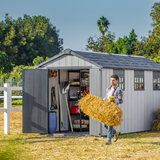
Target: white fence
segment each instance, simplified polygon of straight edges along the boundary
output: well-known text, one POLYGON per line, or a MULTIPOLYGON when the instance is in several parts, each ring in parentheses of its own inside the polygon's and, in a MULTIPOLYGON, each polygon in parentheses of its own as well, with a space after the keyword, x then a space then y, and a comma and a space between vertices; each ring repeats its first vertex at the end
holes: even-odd
POLYGON ((10 87, 10 84, 9 83, 5 83, 4 86, 5 87, 0 87, 0 90, 4 90, 4 96, 0 96, 0 98, 4 98, 4 108, 2 108, 1 107, 0 112, 4 112, 4 134, 9 134, 10 132, 10 111, 22 111, 22 107, 18 108, 12 108, 12 98, 22 98, 22 96, 12 96, 12 90, 22 90, 22 87, 10 87))

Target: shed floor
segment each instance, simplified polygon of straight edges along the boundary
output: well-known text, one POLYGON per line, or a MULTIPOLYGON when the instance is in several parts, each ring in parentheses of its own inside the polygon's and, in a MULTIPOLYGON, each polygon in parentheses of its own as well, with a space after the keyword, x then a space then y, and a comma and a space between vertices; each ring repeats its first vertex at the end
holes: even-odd
POLYGON ((87 131, 83 132, 79 132, 73 131, 75 132, 68 131, 66 132, 57 132, 52 134, 48 134, 48 135, 59 136, 90 136, 88 131, 86 132, 87 131))

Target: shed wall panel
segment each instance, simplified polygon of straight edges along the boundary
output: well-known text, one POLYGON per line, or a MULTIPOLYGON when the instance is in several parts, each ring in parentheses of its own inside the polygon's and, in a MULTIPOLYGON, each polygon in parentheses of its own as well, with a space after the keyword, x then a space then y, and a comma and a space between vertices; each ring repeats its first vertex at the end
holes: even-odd
POLYGON ((65 58, 60 57, 59 60, 60 63, 58 64, 61 66, 66 66, 65 62, 66 62, 65 58))
MULTIPOLYGON (((136 102, 131 100, 134 99, 135 99, 136 95, 135 97, 134 90, 134 79, 133 75, 134 75, 133 71, 130 71, 130 79, 129 79, 131 83, 130 86, 131 93, 130 100, 128 100, 133 102, 131 104, 130 102, 131 108, 131 114, 132 112, 131 117, 131 123, 130 128, 131 126, 131 132, 134 132, 136 126, 135 123, 135 118, 137 114, 136 115, 136 110, 135 106, 136 102)), ((126 94, 124 96, 126 101, 126 94)))
POLYGON ((71 59, 72 59, 71 64, 73 66, 79 66, 79 58, 74 56, 72 56, 71 59))
MULTIPOLYGON (((153 91, 153 72, 151 71, 144 71, 144 90, 134 90, 134 70, 125 70, 125 88, 124 95, 123 104, 120 104, 120 106, 123 111, 123 116, 122 127, 119 128, 120 132, 123 133, 137 132, 150 130, 150 127, 152 122, 156 117, 156 113, 160 103, 160 91, 153 91)), ((112 75, 113 71, 112 69, 102 69, 102 98, 105 97, 105 88, 106 88, 111 85, 110 84, 110 76, 112 75)), ((102 127, 102 135, 106 135, 108 133, 107 132, 103 126, 102 127)))
POLYGON ((79 66, 86 66, 84 64, 84 60, 80 58, 78 58, 79 64, 79 66))
MULTIPOLYGON (((140 107, 141 105, 141 129, 144 130, 144 124, 145 110, 145 94, 142 94, 141 100, 142 98, 141 103, 140 107)), ((146 74, 146 73, 145 72, 145 74, 146 74)))
POLYGON ((145 95, 145 103, 146 101, 145 108, 145 118, 144 116, 145 120, 144 118, 145 126, 145 130, 151 129, 149 127, 151 123, 151 109, 150 109, 151 107, 152 95, 151 95, 153 91, 150 87, 152 85, 151 81, 152 83, 152 77, 149 76, 151 76, 150 72, 145 72, 145 92, 146 90, 145 95))
MULTIPOLYGON (((89 89, 91 94, 97 96, 97 97, 101 97, 102 95, 101 89, 102 87, 102 80, 101 82, 102 78, 101 71, 100 69, 95 69, 91 68, 90 71, 90 76, 89 81, 90 79, 90 84, 89 89)), ((90 125, 89 132, 90 130, 90 135, 100 136, 101 132, 101 126, 99 121, 95 120, 94 121, 91 117, 90 119, 90 125)))
POLYGON ((123 132, 124 129, 124 131, 127 130, 129 131, 129 127, 128 122, 129 124, 128 117, 129 115, 128 114, 129 110, 128 105, 129 101, 128 100, 129 97, 125 97, 126 94, 131 91, 130 89, 130 85, 129 84, 130 78, 131 78, 133 77, 129 77, 129 71, 125 70, 125 87, 124 98, 125 96, 122 107, 123 113, 123 119, 122 128, 121 132, 123 132))
POLYGON ((59 58, 53 61, 55 62, 53 63, 50 62, 50 65, 46 64, 45 67, 52 66, 50 67, 55 66, 60 66, 59 63, 59 58))
POLYGON ((92 64, 86 61, 84 61, 84 66, 92 66, 92 64))
MULTIPOLYGON (((71 66, 71 57, 73 56, 66 56, 65 58, 66 64, 65 62, 66 66, 71 66)), ((55 61, 51 62, 54 63, 54 62, 55 61)))
POLYGON ((156 95, 154 92, 156 91, 153 91, 153 72, 151 71, 145 71, 144 74, 144 90, 140 91, 135 91, 134 88, 134 71, 130 70, 125 70, 125 74, 126 82, 125 80, 126 89, 124 92, 124 102, 122 105, 122 107, 124 115, 124 122, 122 122, 122 126, 121 133, 137 132, 149 130, 152 122, 155 118, 155 114, 158 107, 159 98, 160 92, 156 92, 156 95))

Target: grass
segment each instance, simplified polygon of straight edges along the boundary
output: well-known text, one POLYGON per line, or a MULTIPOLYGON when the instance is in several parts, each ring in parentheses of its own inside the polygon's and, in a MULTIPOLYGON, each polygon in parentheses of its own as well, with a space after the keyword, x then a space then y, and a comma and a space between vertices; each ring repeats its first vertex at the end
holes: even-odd
MULTIPOLYGON (((13 106, 20 106, 18 105, 22 106, 22 102, 23 104, 22 100, 13 100, 12 103, 13 106)), ((0 103, 0 107, 3 107, 4 105, 4 103, 0 103)))
POLYGON ((4 129, 4 122, 3 114, 5 113, 0 113, 0 159, 3 160, 22 160, 36 160, 46 159, 53 160, 63 159, 66 160, 94 160, 117 159, 143 159, 141 160, 148 159, 160 159, 160 132, 146 132, 127 134, 119 136, 119 140, 115 143, 113 141, 112 145, 108 146, 105 145, 106 137, 71 137, 55 136, 35 134, 22 134, 22 111, 15 111, 11 113, 11 120, 10 135, 3 135, 4 129))
POLYGON ((12 105, 22 105, 23 103, 21 98, 20 100, 16 100, 12 101, 12 105))

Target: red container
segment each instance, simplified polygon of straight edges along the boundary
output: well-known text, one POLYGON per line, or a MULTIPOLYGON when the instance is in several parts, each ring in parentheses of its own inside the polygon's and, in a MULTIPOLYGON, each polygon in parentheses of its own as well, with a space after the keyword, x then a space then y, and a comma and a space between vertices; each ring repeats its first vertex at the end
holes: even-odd
POLYGON ((71 106, 71 113, 74 114, 78 114, 79 112, 79 106, 78 105, 75 105, 71 106))

